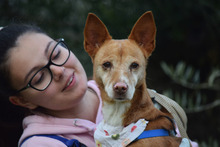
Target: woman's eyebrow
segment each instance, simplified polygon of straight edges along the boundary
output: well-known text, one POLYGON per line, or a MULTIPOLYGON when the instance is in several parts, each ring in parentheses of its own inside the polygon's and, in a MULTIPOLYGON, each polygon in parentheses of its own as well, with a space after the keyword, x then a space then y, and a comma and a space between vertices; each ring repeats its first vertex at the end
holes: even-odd
POLYGON ((50 47, 51 43, 55 41, 50 41, 47 45, 44 53, 46 54, 44 55, 47 55, 50 47))
MULTIPOLYGON (((38 68, 39 70, 39 66, 36 66, 32 68, 25 77, 25 80, 24 80, 26 84, 28 78, 32 73, 33 72, 37 70, 38 68)), ((48 51, 50 46, 53 41, 52 41, 48 42, 48 43, 45 49, 44 54, 47 55, 48 51)))

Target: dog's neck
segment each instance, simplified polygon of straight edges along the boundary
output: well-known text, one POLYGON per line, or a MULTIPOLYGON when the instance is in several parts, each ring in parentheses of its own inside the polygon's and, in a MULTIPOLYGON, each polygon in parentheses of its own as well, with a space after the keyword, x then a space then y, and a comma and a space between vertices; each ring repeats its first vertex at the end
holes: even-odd
POLYGON ((103 102, 103 108, 102 108, 104 120, 105 122, 106 123, 113 126, 122 126, 123 124, 123 118, 125 113, 129 108, 131 104, 128 102, 117 102, 111 103, 103 102))
POLYGON ((149 121, 153 120, 160 115, 160 112, 155 108, 153 103, 147 90, 146 84, 145 83, 141 85, 136 91, 131 102, 131 105, 127 111, 125 112, 123 120, 123 126, 126 126, 133 122, 135 122, 138 120, 143 118, 149 121))

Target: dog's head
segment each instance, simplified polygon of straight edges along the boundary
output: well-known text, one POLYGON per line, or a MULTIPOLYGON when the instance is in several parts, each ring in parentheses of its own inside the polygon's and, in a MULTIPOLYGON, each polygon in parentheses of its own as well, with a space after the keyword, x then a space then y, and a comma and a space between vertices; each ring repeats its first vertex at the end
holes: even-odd
POLYGON ((91 13, 88 15, 84 31, 84 47, 87 52, 90 56, 93 62, 93 66, 94 70, 93 75, 101 90, 105 91, 104 94, 102 92, 102 97, 107 101, 130 101, 134 94, 136 89, 146 82, 145 79, 146 73, 147 59, 151 54, 155 47, 156 26, 151 12, 146 12, 140 17, 134 26, 128 38, 123 40, 114 40, 110 35, 107 29, 101 20, 95 15, 91 13))

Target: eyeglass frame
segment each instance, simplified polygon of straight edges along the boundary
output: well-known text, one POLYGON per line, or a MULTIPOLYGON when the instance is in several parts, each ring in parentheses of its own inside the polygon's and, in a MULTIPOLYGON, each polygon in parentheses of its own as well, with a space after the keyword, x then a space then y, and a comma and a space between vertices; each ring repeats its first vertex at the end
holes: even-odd
POLYGON ((32 88, 38 91, 43 91, 48 88, 51 83, 53 79, 53 74, 50 68, 49 69, 50 65, 61 66, 63 66, 68 60, 70 56, 70 50, 67 46, 66 43, 65 43, 63 38, 59 38, 61 39, 56 39, 58 40, 56 44, 51 52, 48 63, 44 66, 39 69, 32 77, 27 84, 27 85, 19 90, 16 91, 16 93, 18 93, 31 87, 32 88), (36 74, 43 69, 46 68, 47 68, 47 69, 49 72, 51 76, 51 80, 50 81, 46 87, 42 89, 38 89, 31 85, 31 83, 36 74), (64 63, 60 64, 61 65, 53 63, 51 59, 53 53, 55 49, 60 43, 63 43, 68 51, 69 54, 67 58, 64 63))

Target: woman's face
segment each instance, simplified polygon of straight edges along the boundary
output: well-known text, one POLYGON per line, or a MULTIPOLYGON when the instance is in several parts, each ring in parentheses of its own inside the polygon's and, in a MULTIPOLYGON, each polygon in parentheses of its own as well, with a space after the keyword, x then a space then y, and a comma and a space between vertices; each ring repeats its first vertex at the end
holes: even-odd
MULTIPOLYGON (((19 96, 26 102, 28 102, 35 106, 40 106, 50 110, 58 110, 69 109, 73 107, 82 100, 87 88, 87 79, 86 74, 81 64, 71 51, 68 61, 62 66, 49 65, 53 75, 53 79, 48 88, 43 91, 38 91, 32 88, 29 88, 25 90, 20 92, 19 96)), ((26 33, 19 37, 17 41, 17 46, 12 49, 10 53, 9 60, 9 67, 12 81, 12 86, 16 89, 20 89, 27 85, 27 84, 33 76, 39 69, 47 64, 49 60, 50 54, 57 42, 52 39, 46 35, 39 33, 26 33)))

